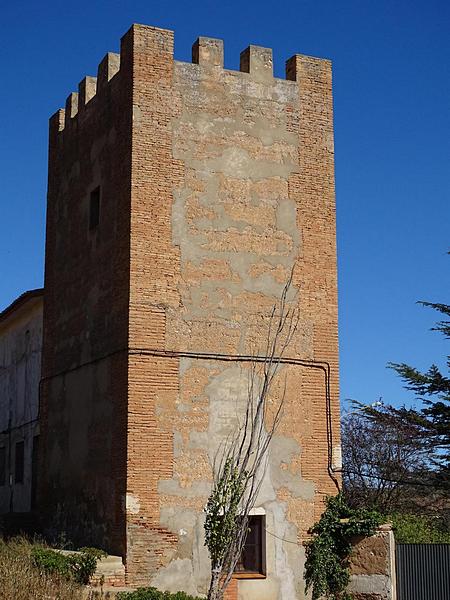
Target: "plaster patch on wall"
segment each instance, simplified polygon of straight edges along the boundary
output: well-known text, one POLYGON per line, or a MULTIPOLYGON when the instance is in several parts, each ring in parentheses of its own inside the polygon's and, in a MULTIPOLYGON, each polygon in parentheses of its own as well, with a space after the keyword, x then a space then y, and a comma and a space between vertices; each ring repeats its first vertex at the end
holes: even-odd
POLYGON ((192 560, 185 558, 187 559, 176 559, 172 561, 165 567, 160 569, 155 577, 151 581, 151 585, 163 591, 168 591, 174 593, 180 590, 182 590, 191 595, 197 595, 197 587, 193 575, 193 571, 192 560))
POLYGON ((274 528, 277 532, 275 540, 275 571, 280 584, 279 595, 280 600, 287 598, 297 598, 294 572, 290 563, 287 548, 288 542, 282 541, 296 539, 293 534, 294 527, 289 525, 286 519, 286 510, 284 503, 274 502, 270 506, 274 519, 274 528))
POLYGON ((140 502, 138 498, 134 495, 130 493, 126 493, 126 512, 130 514, 138 514, 140 511, 140 502))
POLYGON ((295 458, 300 456, 301 448, 296 440, 279 435, 275 435, 272 441, 270 452, 270 476, 275 489, 285 488, 289 490, 294 497, 299 497, 313 501, 315 491, 313 482, 308 480, 303 480, 299 473, 293 472, 289 469, 289 463, 295 458), (281 468, 282 463, 287 464, 288 468, 284 469, 281 468))
POLYGON ((383 599, 391 599, 391 582, 389 577, 386 575, 373 574, 375 575, 351 575, 349 586, 348 588, 350 592, 356 592, 360 594, 378 594, 383 599))
POLYGON ((188 497, 186 498, 199 497, 208 497, 211 490, 211 483, 207 481, 194 481, 190 487, 181 487, 178 481, 173 479, 169 480, 160 480, 158 486, 158 490, 160 494, 166 494, 171 496, 188 497))

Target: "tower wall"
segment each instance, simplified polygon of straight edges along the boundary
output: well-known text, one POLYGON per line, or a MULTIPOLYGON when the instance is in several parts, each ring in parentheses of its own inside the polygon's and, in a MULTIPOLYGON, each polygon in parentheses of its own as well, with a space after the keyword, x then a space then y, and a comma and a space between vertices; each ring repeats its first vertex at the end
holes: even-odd
POLYGON ((327 414, 324 371, 296 365, 286 366, 274 395, 280 397, 284 377, 287 388, 285 414, 271 451, 270 466, 258 506, 266 515, 268 531, 283 539, 267 536, 268 579, 238 582, 240 598, 302 597, 303 587, 301 572, 305 534, 323 508, 323 496, 337 490, 328 470, 332 452, 340 447, 337 395, 337 313, 331 73, 330 62, 296 55, 287 64, 287 80, 273 78, 271 50, 252 46, 241 54, 241 72, 224 70, 222 41, 200 37, 193 48, 193 63, 173 61, 173 33, 136 25, 128 35, 134 50, 130 310, 130 348, 129 383, 127 536, 129 582, 152 583, 164 589, 182 588, 193 593, 205 591, 208 580, 208 559, 202 540, 202 511, 209 494, 213 460, 220 443, 234 428, 246 396, 248 371, 239 357, 264 350, 267 318, 293 268, 294 276, 290 299, 300 310, 300 328, 287 354, 292 358, 330 362, 331 374, 331 415, 327 414), (327 416, 331 417, 334 440, 327 433, 327 416), (218 360, 216 354, 226 354, 231 361, 218 360))
MULTIPOLYGON (((273 78, 272 50, 251 46, 241 54, 240 72, 224 69, 222 41, 202 37, 194 44, 192 64, 173 60, 173 32, 135 24, 122 40, 119 71, 104 88, 104 101, 98 91, 83 109, 92 113, 89 126, 62 130, 61 112, 54 120, 51 140, 46 285, 53 291, 46 302, 45 333, 53 348, 43 351, 47 373, 56 361, 60 371, 90 360, 90 364, 48 381, 46 400, 47 448, 55 490, 63 506, 76 481, 78 498, 89 492, 96 526, 104 527, 97 539, 123 550, 129 583, 204 593, 208 582, 208 556, 203 544, 203 509, 211 488, 212 466, 221 442, 237 427, 247 394, 248 364, 242 357, 264 352, 269 315, 292 271, 293 279, 288 300, 300 313, 299 327, 286 355, 291 360, 281 368, 270 399, 275 407, 285 391, 284 415, 271 447, 268 468, 256 509, 267 516, 267 577, 237 582, 239 599, 303 598, 302 564, 307 531, 322 510, 324 495, 336 491, 331 468, 339 449, 337 311, 331 63, 298 55, 287 61, 287 79, 273 78), (102 191, 100 226, 103 222, 103 188, 108 190, 110 239, 92 246, 78 232, 87 215, 81 199, 99 184, 102 191), (63 478, 62 448, 71 434, 85 439, 85 460, 63 478), (77 160, 81 164, 76 186, 62 187, 77 160), (104 432, 101 448, 86 433, 94 425, 97 436, 104 432), (93 480, 107 487, 107 498, 94 494, 93 480), (58 221, 61 199, 71 219, 58 221), (105 305, 114 316, 105 327, 105 305), (99 285, 105 296, 95 295, 99 285)), ((93 81, 85 80, 84 98, 93 93, 93 81)))
POLYGON ((126 484, 127 355, 128 333, 131 160, 131 85, 126 70, 119 70, 119 55, 108 54, 99 66, 98 78, 87 77, 79 84, 79 91, 68 96, 65 110, 59 111, 50 119, 43 353, 41 400, 43 478, 40 497, 47 529, 58 535, 62 532, 74 543, 97 545, 116 553, 126 553, 123 502, 126 484), (91 196, 95 194, 99 192, 98 224, 93 226, 91 214, 91 196))

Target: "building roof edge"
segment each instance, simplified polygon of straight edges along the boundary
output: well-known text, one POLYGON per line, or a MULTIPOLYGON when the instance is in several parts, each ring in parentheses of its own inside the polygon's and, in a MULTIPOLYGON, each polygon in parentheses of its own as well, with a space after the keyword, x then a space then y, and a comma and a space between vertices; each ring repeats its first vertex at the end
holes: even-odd
POLYGON ((44 292, 44 288, 38 288, 26 291, 20 295, 2 311, 0 313, 0 323, 7 319, 10 315, 23 306, 28 302, 33 299, 43 296, 44 292))

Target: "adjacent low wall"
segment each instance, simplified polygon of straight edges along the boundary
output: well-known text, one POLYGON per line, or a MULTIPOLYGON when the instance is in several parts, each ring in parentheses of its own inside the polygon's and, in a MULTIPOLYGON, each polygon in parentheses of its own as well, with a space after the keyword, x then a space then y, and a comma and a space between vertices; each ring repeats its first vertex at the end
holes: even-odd
POLYGON ((351 580, 349 590, 354 600, 396 600, 395 571, 395 542, 393 533, 390 525, 382 525, 374 536, 367 538, 356 538, 350 561, 351 580))

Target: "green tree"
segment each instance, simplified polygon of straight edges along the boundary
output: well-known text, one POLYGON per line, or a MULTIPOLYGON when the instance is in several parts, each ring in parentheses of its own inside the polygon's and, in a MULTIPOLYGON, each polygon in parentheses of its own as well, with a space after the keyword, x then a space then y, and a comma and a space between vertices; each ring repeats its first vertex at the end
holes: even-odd
MULTIPOLYGON (((399 416, 415 425, 428 443, 433 445, 435 449, 433 460, 438 473, 448 479, 450 464, 450 378, 442 373, 440 369, 433 363, 425 374, 405 363, 389 363, 389 367, 395 370, 405 383, 405 387, 415 393, 417 398, 422 401, 423 407, 419 410, 410 410, 400 409, 396 412, 392 411, 393 416, 399 416)), ((426 302, 420 302, 424 306, 431 307, 450 319, 450 305, 426 302)), ((446 339, 450 339, 450 320, 440 320, 432 330, 442 332, 446 339)), ((447 356, 447 369, 450 369, 450 356, 447 356)))
MULTIPOLYGON (((389 363, 388 367, 398 373, 408 390, 412 391, 421 404, 418 408, 397 407, 379 402, 371 406, 354 401, 353 411, 343 418, 343 431, 344 485, 347 498, 352 506, 373 507, 400 518, 412 514, 423 516, 432 527, 444 533, 450 532, 450 505, 448 500, 450 489, 450 377, 433 363, 425 373, 405 363, 389 363)), ((440 303, 420 302, 423 306, 435 309, 444 317, 432 329, 443 334, 446 339, 450 339, 450 305, 440 303)), ((450 370, 450 356, 446 356, 446 367, 450 370)))

